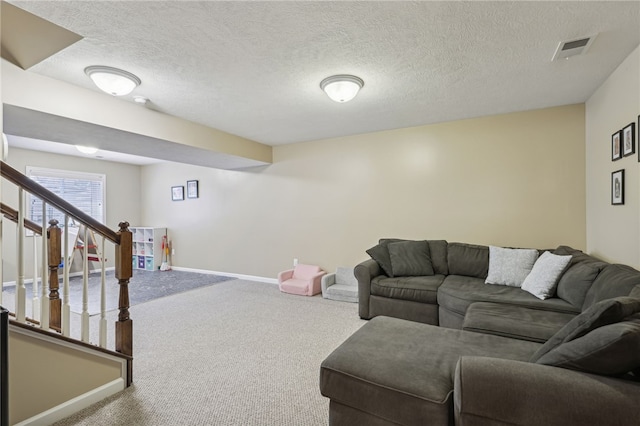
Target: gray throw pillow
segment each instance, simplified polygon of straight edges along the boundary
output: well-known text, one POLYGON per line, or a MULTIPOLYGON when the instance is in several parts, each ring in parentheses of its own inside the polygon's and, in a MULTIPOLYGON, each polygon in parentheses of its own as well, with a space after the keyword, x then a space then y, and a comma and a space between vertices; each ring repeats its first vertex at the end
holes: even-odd
POLYGON ((603 326, 595 329, 583 336, 560 345, 542 356, 536 363, 596 374, 618 376, 626 374, 640 367, 640 317, 629 317, 629 320, 603 326))
POLYGON ((379 244, 365 251, 369 254, 372 259, 375 260, 388 277, 393 277, 391 261, 389 256, 388 247, 387 247, 389 243, 394 242, 405 241, 398 239, 380 239, 379 244))
POLYGON ((599 327, 619 322, 628 317, 636 313, 640 312, 640 299, 629 297, 617 297, 619 298, 608 299, 597 303, 575 317, 564 326, 554 335, 531 357, 530 362, 537 362, 541 357, 562 344, 579 338, 599 327))
POLYGON ((538 257, 538 251, 535 249, 514 249, 491 246, 489 246, 489 262, 488 275, 484 283, 510 286, 515 287, 520 287, 531 271, 538 257))
POLYGON ((388 248, 392 267, 392 272, 394 277, 405 276, 427 276, 434 275, 434 271, 432 266, 429 246, 427 241, 404 241, 400 242, 395 242, 388 244, 388 248))

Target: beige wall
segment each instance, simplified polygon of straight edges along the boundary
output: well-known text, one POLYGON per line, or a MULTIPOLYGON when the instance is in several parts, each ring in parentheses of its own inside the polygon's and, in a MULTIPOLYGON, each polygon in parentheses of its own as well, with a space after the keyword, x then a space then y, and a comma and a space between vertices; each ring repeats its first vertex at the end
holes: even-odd
POLYGON ((640 47, 638 47, 618 68, 589 99, 586 104, 586 132, 587 248, 590 253, 606 260, 640 267, 640 178, 638 160, 638 145, 634 155, 611 162, 611 135, 632 122, 637 122, 640 111, 640 47), (621 169, 625 169, 625 205, 611 206, 611 173, 621 169))
POLYGON ((365 251, 382 237, 425 238, 486 244, 547 248, 565 244, 585 249, 585 194, 584 105, 575 105, 318 141, 274 147, 274 164, 256 170, 226 171, 175 164, 161 164, 142 167, 142 225, 167 226, 176 251, 173 263, 178 266, 269 277, 291 266, 293 258, 331 270, 340 265, 353 265, 367 258, 365 251), (200 198, 176 202, 170 201, 170 186, 185 185, 188 179, 200 180, 200 198))
MULTIPOLYGON (((140 193, 140 167, 138 166, 86 158, 66 156, 21 149, 10 148, 7 163, 24 174, 27 166, 46 167, 74 171, 106 174, 106 216, 105 224, 112 229, 117 230, 119 221, 127 220, 133 225, 140 221, 141 214, 140 193)), ((16 280, 16 256, 15 239, 16 227, 14 223, 4 220, 3 225, 2 257, 3 263, 3 281, 7 282, 16 280)), ((2 185, 2 201, 12 207, 17 209, 17 186, 3 180, 2 185)), ((28 238, 25 245, 26 257, 26 278, 31 279, 33 269, 32 238, 28 238)), ((113 266, 114 257, 113 244, 106 242, 107 266, 113 266)))
POLYGON ((11 371, 9 377, 9 402, 10 424, 15 424, 45 411, 122 377, 120 363, 108 360, 102 356, 81 351, 38 339, 30 335, 11 331, 9 337, 9 356, 11 360, 11 371))

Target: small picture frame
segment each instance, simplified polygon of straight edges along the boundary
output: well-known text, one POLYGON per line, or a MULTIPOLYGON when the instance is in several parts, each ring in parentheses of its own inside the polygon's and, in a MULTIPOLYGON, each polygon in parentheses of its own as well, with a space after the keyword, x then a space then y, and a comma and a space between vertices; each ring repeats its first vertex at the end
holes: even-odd
POLYGON ((172 197, 172 201, 179 201, 184 200, 184 186, 172 186, 171 189, 172 197))
POLYGON ((631 155, 635 153, 635 124, 636 123, 632 122, 622 129, 622 140, 621 138, 623 156, 631 155))
POLYGON ((611 173, 611 205, 624 205, 624 169, 619 170, 611 173))
POLYGON ((613 162, 622 158, 621 141, 621 136, 622 132, 623 131, 619 130, 613 134, 611 139, 612 147, 612 156, 611 158, 613 162))
POLYGON ((187 198, 194 199, 199 197, 199 191, 198 180, 190 180, 188 181, 187 182, 187 198))
MULTIPOLYGON (((640 145, 640 115, 638 115, 637 122, 637 127, 636 125, 637 133, 637 137, 636 139, 640 145)), ((638 160, 640 163, 640 149, 638 149, 638 160)))

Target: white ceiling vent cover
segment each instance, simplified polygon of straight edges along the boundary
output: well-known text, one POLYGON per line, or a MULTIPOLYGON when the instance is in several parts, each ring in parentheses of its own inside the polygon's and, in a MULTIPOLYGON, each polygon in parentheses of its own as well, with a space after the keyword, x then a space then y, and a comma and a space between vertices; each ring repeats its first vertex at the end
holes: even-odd
POLYGON ((552 59, 552 61, 563 59, 567 59, 573 56, 585 54, 588 50, 591 45, 597 34, 591 36, 560 42, 552 59))

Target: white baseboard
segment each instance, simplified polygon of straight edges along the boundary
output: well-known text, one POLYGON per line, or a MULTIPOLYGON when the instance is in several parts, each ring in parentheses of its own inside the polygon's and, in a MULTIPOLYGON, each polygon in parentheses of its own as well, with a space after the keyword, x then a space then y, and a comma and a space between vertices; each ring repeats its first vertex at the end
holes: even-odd
POLYGON ((170 267, 174 270, 179 271, 193 272, 205 274, 211 274, 231 277, 235 278, 261 282, 272 284, 278 284, 277 278, 272 278, 257 276, 240 274, 225 272, 207 270, 181 267, 177 266, 170 267))
MULTIPOLYGON (((82 276, 83 272, 81 271, 77 271, 79 272, 74 272, 69 274, 70 279, 72 277, 82 276)), ((14 286, 16 285, 16 281, 9 281, 3 283, 3 286, 14 286)), ((89 270, 89 275, 96 274, 101 272, 99 269, 89 270)), ((29 284, 33 282, 33 278, 29 278, 24 280, 24 284, 29 284)), ((104 272, 108 272, 116 269, 114 268, 116 267, 106 267, 104 272)), ((62 274, 59 274, 59 277, 62 278, 62 274)))
POLYGON ((115 380, 57 406, 37 415, 16 424, 15 426, 32 426, 51 424, 70 416, 73 414, 125 389, 125 379, 119 378, 115 380))

